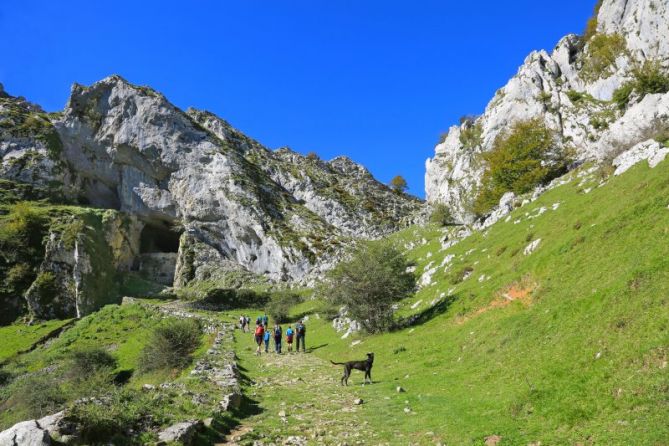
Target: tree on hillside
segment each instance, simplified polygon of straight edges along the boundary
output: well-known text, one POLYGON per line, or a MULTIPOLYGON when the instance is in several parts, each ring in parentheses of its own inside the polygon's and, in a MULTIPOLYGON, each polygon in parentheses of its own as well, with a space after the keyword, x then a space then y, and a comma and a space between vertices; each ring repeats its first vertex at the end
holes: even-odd
POLYGON ((350 317, 358 321, 365 330, 371 333, 389 330, 393 324, 393 303, 410 296, 417 284, 414 274, 406 271, 409 265, 402 252, 387 242, 375 242, 359 246, 350 260, 339 264, 328 273, 319 290, 320 294, 333 304, 347 306, 350 317))
POLYGON ((529 192, 537 186, 548 182, 566 172, 570 162, 570 151, 564 149, 557 144, 554 132, 546 126, 539 118, 515 123, 509 131, 497 137, 492 150, 482 155, 487 164, 482 179, 482 185, 474 204, 474 211, 479 215, 485 215, 499 200, 507 192, 513 192, 518 195, 529 192))
POLYGON ((396 175, 390 182, 390 186, 397 194, 403 193, 407 190, 408 186, 408 185, 407 181, 400 175, 396 175))
POLYGON ((439 203, 434 205, 433 209, 430 215, 430 222, 431 222, 439 226, 446 226, 453 225, 455 222, 450 210, 445 204, 439 203))

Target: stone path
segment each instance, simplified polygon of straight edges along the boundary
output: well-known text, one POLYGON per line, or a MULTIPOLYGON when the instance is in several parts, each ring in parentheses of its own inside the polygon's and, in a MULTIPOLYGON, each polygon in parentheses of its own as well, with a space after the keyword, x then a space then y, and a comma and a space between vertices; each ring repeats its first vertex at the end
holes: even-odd
POLYGON ((250 336, 237 331, 237 344, 241 367, 248 368, 252 384, 245 389, 246 397, 258 402, 260 413, 243 420, 241 425, 228 436, 227 444, 244 446, 279 445, 338 445, 381 444, 374 440, 376 434, 369 429, 368 423, 362 419, 365 407, 358 394, 360 387, 356 376, 351 381, 351 386, 344 388, 339 385, 340 369, 309 353, 276 354, 270 353, 255 357, 250 336))

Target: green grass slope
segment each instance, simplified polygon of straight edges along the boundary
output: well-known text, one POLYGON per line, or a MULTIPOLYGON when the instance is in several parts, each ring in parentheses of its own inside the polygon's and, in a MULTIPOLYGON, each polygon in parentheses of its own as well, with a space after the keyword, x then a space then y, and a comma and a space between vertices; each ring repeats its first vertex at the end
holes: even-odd
MULTIPOLYGON (((341 339, 323 318, 310 317, 308 340, 318 357, 341 360, 363 358, 365 352, 374 351, 377 359, 374 371, 375 385, 342 390, 355 393, 367 402, 357 416, 369 422, 370 430, 391 444, 423 443, 482 444, 485 437, 498 434, 503 438, 502 445, 550 444, 647 445, 669 445, 669 268, 669 175, 666 162, 652 170, 644 163, 602 185, 597 174, 584 175, 544 194, 537 201, 517 209, 510 218, 445 250, 441 244, 448 231, 431 228, 411 228, 395 235, 394 241, 407 248, 420 276, 433 268, 431 278, 412 300, 403 302, 398 314, 418 317, 414 325, 389 334, 341 339), (526 246, 541 239, 534 253, 524 254, 526 246), (402 386, 407 392, 397 394, 395 386, 402 386)), ((308 302, 294 312, 318 311, 318 303, 308 302)), ((335 386, 340 370, 332 370, 332 382, 335 386)), ((361 383, 363 376, 354 376, 354 382, 361 383)))

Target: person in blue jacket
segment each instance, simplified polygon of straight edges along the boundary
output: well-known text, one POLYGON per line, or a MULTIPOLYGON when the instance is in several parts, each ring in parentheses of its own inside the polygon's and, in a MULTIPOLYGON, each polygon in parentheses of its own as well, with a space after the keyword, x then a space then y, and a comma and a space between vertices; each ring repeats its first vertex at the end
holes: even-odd
POLYGON ((269 350, 269 346, 271 335, 270 330, 265 330, 264 333, 264 337, 265 351, 267 354, 269 350))
POLYGON ((289 326, 286 331, 286 340, 288 347, 288 352, 292 352, 294 333, 292 327, 293 326, 289 326))

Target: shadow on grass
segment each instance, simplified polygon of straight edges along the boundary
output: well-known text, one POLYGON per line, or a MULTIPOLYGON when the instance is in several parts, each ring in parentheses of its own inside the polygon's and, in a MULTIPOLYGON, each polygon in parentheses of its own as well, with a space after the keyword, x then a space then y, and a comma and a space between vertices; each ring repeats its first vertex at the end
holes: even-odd
POLYGON ((448 309, 456 300, 456 296, 453 295, 449 295, 434 305, 418 313, 398 320, 393 331, 400 330, 409 327, 423 324, 445 313, 448 309))
POLYGON ((307 348, 307 352, 312 352, 321 348, 323 348, 329 345, 330 344, 325 343, 314 347, 307 348))

